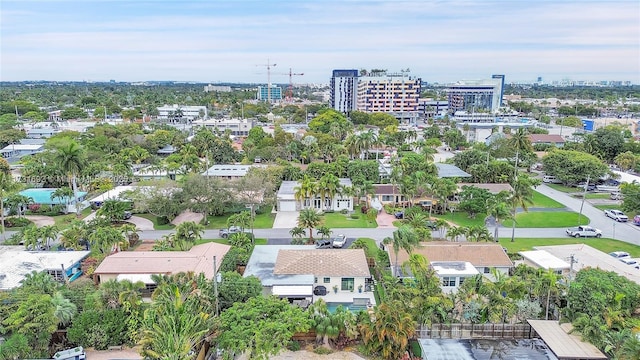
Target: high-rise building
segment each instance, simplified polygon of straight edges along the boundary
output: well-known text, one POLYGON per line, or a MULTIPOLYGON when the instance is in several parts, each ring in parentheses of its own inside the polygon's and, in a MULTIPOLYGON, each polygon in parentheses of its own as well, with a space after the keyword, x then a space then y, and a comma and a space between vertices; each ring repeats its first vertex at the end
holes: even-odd
POLYGON ((357 94, 358 70, 333 70, 330 86, 331 86, 330 99, 331 107, 337 111, 348 113, 356 109, 357 103, 357 94))
POLYGON ((455 84, 451 85, 448 89, 449 112, 454 113, 457 111, 465 111, 469 113, 484 112, 496 112, 500 107, 502 102, 504 83, 504 75, 492 75, 492 79, 478 80, 467 80, 459 81, 455 84))
POLYGON ((257 99, 267 101, 270 92, 270 102, 276 102, 282 100, 282 88, 278 86, 271 85, 270 87, 264 86, 258 86, 257 99))
POLYGON ((411 77, 404 73, 394 74, 386 73, 379 76, 361 77, 358 82, 357 105, 357 110, 365 112, 384 112, 391 113, 398 118, 411 120, 416 117, 419 109, 418 101, 420 96, 421 86, 421 79, 411 77))

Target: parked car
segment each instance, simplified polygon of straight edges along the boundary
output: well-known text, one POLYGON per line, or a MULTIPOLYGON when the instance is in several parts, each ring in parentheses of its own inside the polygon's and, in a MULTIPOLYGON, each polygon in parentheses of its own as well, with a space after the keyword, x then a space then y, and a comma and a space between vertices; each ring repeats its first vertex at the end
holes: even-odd
POLYGON ((315 241, 315 248, 317 249, 321 249, 332 248, 332 241, 329 239, 320 239, 315 241))
POLYGON ((639 265, 637 260, 629 257, 622 257, 624 258, 619 258, 620 261, 628 265, 635 267, 636 269, 640 269, 640 265, 639 265))
POLYGON ((636 215, 635 217, 634 215, 633 224, 639 226, 640 226, 640 215, 636 215))
POLYGON ((615 192, 611 192, 610 197, 611 200, 622 200, 623 198, 623 194, 621 192, 617 192, 617 191, 615 192))
POLYGON ((583 190, 589 191, 593 191, 596 190, 596 185, 592 183, 587 184, 585 183, 580 183, 576 186, 579 188, 583 190))
POLYGON ((613 209, 606 209, 608 210, 604 210, 605 215, 608 217, 613 219, 618 222, 627 222, 628 220, 628 216, 623 213, 622 211, 613 209))
POLYGON ((396 212, 394 215, 396 219, 403 219, 404 217, 404 212, 400 211, 401 212, 396 212))
POLYGON ((132 215, 133 214, 129 211, 125 211, 123 215, 123 219, 126 220, 127 220, 131 219, 132 215))
POLYGON ((228 238, 230 234, 234 234, 237 233, 242 232, 242 229, 238 226, 231 226, 227 229, 220 229, 219 232, 219 236, 222 238, 228 238))
POLYGON ((345 243, 346 243, 347 239, 346 235, 341 234, 339 235, 338 235, 332 239, 332 247, 336 248, 340 248, 344 247, 345 243))
POLYGON ((615 251, 608 254, 611 256, 617 258, 623 258, 630 257, 630 255, 628 252, 620 251, 615 251))
POLYGON ((593 237, 600 238, 602 235, 602 231, 598 229, 588 226, 577 226, 579 227, 570 228, 566 230, 567 235, 578 238, 579 237, 593 237))
POLYGON ((546 175, 544 175, 542 181, 545 183, 550 183, 559 184, 563 182, 554 176, 546 175))

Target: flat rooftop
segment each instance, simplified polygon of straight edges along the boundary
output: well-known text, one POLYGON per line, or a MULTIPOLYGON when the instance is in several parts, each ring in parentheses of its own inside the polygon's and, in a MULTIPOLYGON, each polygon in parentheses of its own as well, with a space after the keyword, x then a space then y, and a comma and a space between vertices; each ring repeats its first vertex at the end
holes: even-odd
POLYGON ((570 264, 563 260, 555 256, 544 250, 534 250, 532 251, 522 251, 518 253, 525 259, 535 264, 539 267, 545 269, 559 270, 570 269, 570 264))
POLYGON ((571 324, 564 324, 561 326, 557 321, 547 320, 527 320, 531 326, 552 351, 560 360, 567 359, 608 359, 605 355, 593 345, 587 342, 582 341, 578 335, 574 334, 568 334, 571 329, 571 324))

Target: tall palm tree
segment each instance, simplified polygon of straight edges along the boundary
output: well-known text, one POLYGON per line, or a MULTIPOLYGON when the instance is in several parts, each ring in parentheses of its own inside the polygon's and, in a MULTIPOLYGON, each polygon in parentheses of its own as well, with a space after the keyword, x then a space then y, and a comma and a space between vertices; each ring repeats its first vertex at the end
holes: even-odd
POLYGON ((289 232, 291 236, 295 239, 301 240, 306 234, 306 230, 304 228, 300 227, 293 227, 289 232))
POLYGON ((512 185, 513 189, 509 199, 511 204, 512 210, 512 231, 511 242, 514 242, 515 227, 516 221, 515 222, 516 216, 517 208, 520 207, 526 212, 528 212, 528 205, 533 204, 533 191, 531 182, 528 177, 522 178, 516 176, 512 185))
POLYGON ((443 205, 443 210, 446 214, 448 203, 448 198, 456 193, 457 187, 453 180, 446 178, 437 178, 432 185, 432 191, 434 195, 443 205))
POLYGON ((80 217, 80 209, 77 192, 78 192, 76 180, 78 173, 79 175, 86 162, 83 149, 76 141, 70 141, 67 145, 58 149, 56 155, 56 161, 67 175, 69 183, 69 187, 73 189, 74 193, 74 198, 76 211, 76 215, 80 217))
POLYGON ((50 225, 42 227, 38 230, 40 231, 40 235, 45 244, 46 249, 49 250, 51 245, 52 241, 56 240, 59 233, 59 229, 54 225, 50 225))
POLYGON ((297 222, 298 227, 305 228, 309 230, 309 243, 312 244, 313 242, 313 229, 319 226, 323 223, 323 215, 314 209, 304 209, 300 211, 300 213, 297 222))
POLYGON ((501 221, 505 220, 512 219, 511 208, 508 201, 509 193, 505 191, 501 191, 501 192, 487 199, 487 215, 491 217, 495 220, 494 237, 494 241, 497 242, 499 241, 498 235, 498 231, 501 221))
POLYGON ((383 244, 387 245, 391 244, 392 248, 394 252, 395 260, 395 266, 394 275, 396 275, 399 269, 398 262, 398 253, 400 249, 405 250, 410 256, 413 249, 419 246, 420 239, 418 235, 412 227, 407 225, 403 225, 393 232, 393 236, 390 238, 388 237, 383 240, 383 244))
POLYGON ((56 199, 65 204, 65 213, 66 213, 69 203, 73 197, 74 196, 74 192, 72 188, 70 187, 60 187, 51 193, 50 197, 52 201, 56 199))
POLYGON ((5 198, 13 192, 19 190, 20 184, 14 181, 10 173, 4 171, 0 171, 0 218, 1 226, 3 241, 6 240, 5 227, 5 198))
POLYGON ((298 186, 294 187, 294 197, 296 201, 300 202, 303 209, 309 207, 313 207, 313 202, 315 197, 318 192, 317 184, 315 180, 309 176, 305 175, 300 181, 298 186), (308 201, 309 202, 308 206, 304 204, 308 201))
POLYGON ((202 239, 202 236, 204 232, 204 226, 191 221, 187 222, 184 222, 178 225, 175 230, 175 238, 176 242, 185 242, 188 247, 194 246, 196 242, 202 239))
POLYGON ((318 191, 322 198, 327 210, 331 210, 332 203, 334 196, 341 193, 342 189, 339 178, 331 173, 327 173, 318 180, 317 187, 318 191))
POLYGON ((372 353, 379 353, 383 359, 400 359, 406 351, 410 339, 414 336, 416 329, 416 323, 408 313, 402 310, 404 307, 402 303, 398 302, 383 303, 376 307, 371 322, 366 321, 360 324, 360 328, 364 344, 372 353))

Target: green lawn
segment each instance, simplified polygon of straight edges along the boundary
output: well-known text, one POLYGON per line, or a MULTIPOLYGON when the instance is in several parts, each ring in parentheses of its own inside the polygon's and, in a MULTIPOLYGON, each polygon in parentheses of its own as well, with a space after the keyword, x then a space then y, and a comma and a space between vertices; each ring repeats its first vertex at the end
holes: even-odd
MULTIPOLYGON (((272 209, 271 207, 267 207, 260 214, 256 214, 254 221, 254 229, 268 229, 272 228, 275 218, 275 214, 271 213, 272 209)), ((208 224, 204 227, 207 229, 216 229, 227 228, 227 221, 229 217, 233 213, 228 213, 221 216, 208 216, 208 224)))
POLYGON ((358 211, 353 213, 358 215, 358 219, 352 219, 349 214, 342 214, 338 212, 332 213, 324 213, 324 226, 331 228, 377 228, 377 221, 370 222, 367 220, 365 214, 362 214, 358 211))
POLYGON ((588 199, 610 199, 610 194, 606 193, 587 193, 585 198, 588 199))
POLYGON ((596 208, 602 210, 613 209, 622 210, 620 206, 620 205, 613 204, 607 205, 600 204, 596 205, 592 205, 596 208))
POLYGON ((527 207, 544 208, 562 208, 566 206, 534 190, 532 198, 533 203, 527 207))
POLYGON ((571 187, 565 186, 561 184, 546 184, 546 185, 555 190, 567 193, 571 193, 580 192, 580 189, 575 187, 571 187))
POLYGON ((499 241, 502 246, 506 248, 509 253, 516 253, 520 251, 532 250, 534 246, 549 246, 556 245, 579 244, 585 244, 604 252, 607 253, 614 251, 626 251, 633 257, 640 257, 640 246, 635 245, 620 241, 606 238, 594 239, 596 238, 582 238, 578 239, 568 237, 564 238, 516 238, 514 242, 511 242, 510 238, 500 238, 499 241))
POLYGON ((469 218, 466 212, 456 212, 443 215, 432 215, 438 219, 442 219, 447 221, 452 222, 459 226, 469 227, 470 226, 484 225, 484 220, 487 214, 477 214, 475 219, 469 218))
POLYGON ((366 244, 367 248, 365 250, 366 256, 372 258, 376 258, 379 249, 377 245, 375 240, 370 238, 359 238, 355 240, 358 241, 362 241, 366 244))
MULTIPOLYGON (((538 212, 518 213, 516 216, 516 227, 521 228, 559 228, 575 226, 579 225, 578 218, 579 213, 566 211, 561 212, 538 212)), ((589 223, 591 221, 584 215, 582 215, 580 223, 584 225, 589 223)), ((512 220, 507 220, 502 223, 504 227, 512 227, 512 220)))
POLYGON ((175 226, 169 223, 167 224, 161 224, 163 225, 158 224, 158 219, 156 215, 150 214, 145 213, 143 214, 134 214, 134 216, 136 216, 147 219, 153 222, 154 228, 156 230, 170 230, 175 228, 175 226))

